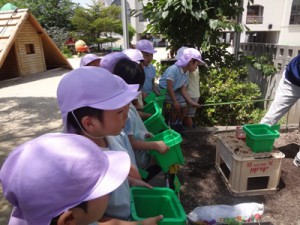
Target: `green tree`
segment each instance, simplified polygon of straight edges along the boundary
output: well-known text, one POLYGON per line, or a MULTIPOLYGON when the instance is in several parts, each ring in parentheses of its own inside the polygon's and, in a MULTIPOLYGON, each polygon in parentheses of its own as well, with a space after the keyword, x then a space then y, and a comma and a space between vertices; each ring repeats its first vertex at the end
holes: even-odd
POLYGON ((9 2, 13 4, 19 8, 29 8, 31 12, 37 19, 42 26, 47 30, 53 27, 62 28, 69 30, 73 29, 70 20, 74 14, 74 11, 77 5, 70 0, 40 0, 36 1, 30 0, 0 0, 0 7, 9 2))
MULTIPOLYGON (((107 42, 116 41, 116 39, 112 38, 112 33, 116 33, 122 35, 123 33, 122 26, 122 22, 120 18, 121 10, 120 6, 113 5, 108 7, 104 7, 102 3, 94 0, 91 5, 87 8, 78 7, 75 11, 74 17, 72 19, 72 23, 76 29, 78 35, 88 43, 97 43, 99 44, 107 42)), ((131 40, 134 34, 135 30, 130 25, 129 28, 129 37, 131 40)))
POLYGON ((0 0, 0 5, 1 7, 5 4, 9 2, 21 9, 28 8, 31 12, 36 18, 41 25, 46 31, 59 48, 61 48, 68 37, 70 32, 73 28, 70 19, 74 14, 75 8, 78 6, 70 0, 41 0, 37 1, 29 0, 9 0, 11 1, 4 0, 0 0))
MULTIPOLYGON (((196 0, 154 0, 149 2, 143 7, 142 12, 144 17, 149 19, 150 22, 147 28, 147 32, 158 34, 162 34, 170 43, 172 48, 176 50, 183 45, 189 45, 200 48, 202 51, 206 52, 213 48, 222 46, 219 39, 224 31, 241 32, 244 28, 242 24, 238 23, 236 18, 244 11, 243 7, 239 5, 242 0, 196 0)), ((210 58, 211 61, 220 60, 220 55, 216 58, 210 58)), ((137 14, 141 12, 134 11, 133 14, 137 14)), ((249 0, 249 2, 253 2, 253 0, 249 0)))

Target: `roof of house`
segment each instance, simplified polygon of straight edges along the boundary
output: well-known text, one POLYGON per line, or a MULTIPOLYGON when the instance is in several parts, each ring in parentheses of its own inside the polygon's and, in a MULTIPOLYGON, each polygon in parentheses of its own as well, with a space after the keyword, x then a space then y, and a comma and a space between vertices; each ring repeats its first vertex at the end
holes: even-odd
POLYGON ((51 56, 55 56, 56 60, 56 64, 67 68, 72 69, 72 67, 68 61, 64 56, 59 49, 36 19, 30 12, 29 9, 20 9, 16 8, 18 9, 5 11, 0 11, 0 69, 3 64, 6 58, 18 35, 26 21, 29 20, 36 29, 41 36, 44 47, 47 47, 47 50, 51 49, 51 56))

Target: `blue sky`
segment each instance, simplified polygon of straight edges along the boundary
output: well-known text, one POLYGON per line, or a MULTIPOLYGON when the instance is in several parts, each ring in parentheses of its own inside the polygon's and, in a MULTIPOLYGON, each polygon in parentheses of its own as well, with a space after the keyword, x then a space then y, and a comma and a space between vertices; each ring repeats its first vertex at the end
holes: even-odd
POLYGON ((91 0, 71 0, 76 3, 80 3, 80 5, 84 7, 85 6, 87 5, 85 4, 91 4, 91 0))

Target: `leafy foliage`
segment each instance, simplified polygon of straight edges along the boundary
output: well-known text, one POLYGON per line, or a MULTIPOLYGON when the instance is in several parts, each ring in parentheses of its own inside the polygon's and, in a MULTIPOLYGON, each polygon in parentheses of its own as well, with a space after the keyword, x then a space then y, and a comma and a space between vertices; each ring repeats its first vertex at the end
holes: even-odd
MULTIPOLYGON (((243 6, 239 6, 240 0, 225 0, 221 1, 215 0, 208 0, 198 1, 188 0, 184 1, 180 0, 154 0, 147 3, 142 10, 144 18, 147 18, 151 21, 147 28, 149 32, 154 33, 163 34, 170 43, 173 48, 177 49, 183 45, 190 45, 200 48, 204 51, 208 51, 213 46, 217 45, 219 42, 219 38, 222 34, 221 32, 226 30, 240 32, 244 29, 243 25, 236 22, 236 17, 244 11, 243 6)), ((135 11, 134 14, 138 14, 140 12, 135 11)))
POLYGON ((262 72, 263 75, 266 76, 275 75, 277 72, 277 70, 273 63, 272 58, 272 56, 266 54, 258 57, 250 56, 246 56, 245 59, 248 63, 256 69, 262 72))
MULTIPOLYGON (((88 43, 97 43, 99 44, 107 42, 116 41, 116 39, 112 38, 112 33, 116 33, 121 35, 123 34, 122 23, 121 18, 120 20, 121 9, 119 6, 113 5, 108 7, 104 7, 100 1, 93 1, 93 4, 86 8, 78 7, 75 11, 74 17, 72 19, 72 23, 76 29, 77 33, 78 33, 77 37, 83 39, 88 43)), ((129 25, 129 37, 131 40, 135 33, 135 31, 133 27, 129 25)))
POLYGON ((198 112, 195 118, 197 123, 203 125, 219 125, 240 124, 257 122, 258 119, 261 118, 261 110, 256 108, 256 104, 252 102, 261 96, 259 88, 256 84, 247 81, 245 75, 248 71, 246 65, 233 68, 223 67, 219 68, 211 67, 206 71, 200 69, 200 80, 201 104, 208 105, 211 106, 204 106, 198 110, 198 112), (223 104, 231 102, 233 104, 223 104), (237 102, 244 102, 242 103, 235 103, 237 102))
POLYGON ((19 8, 29 8, 32 13, 37 19, 42 26, 46 29, 53 27, 64 28, 68 30, 72 29, 72 25, 70 22, 70 18, 73 16, 76 4, 69 0, 40 0, 36 1, 28 0, 9 0, 11 1, 4 0, 0 0, 0 7, 7 3, 11 3, 19 8))
POLYGON ((55 27, 51 27, 46 30, 48 34, 51 38, 56 44, 61 50, 62 48, 64 43, 68 38, 68 33, 66 29, 64 28, 55 27))

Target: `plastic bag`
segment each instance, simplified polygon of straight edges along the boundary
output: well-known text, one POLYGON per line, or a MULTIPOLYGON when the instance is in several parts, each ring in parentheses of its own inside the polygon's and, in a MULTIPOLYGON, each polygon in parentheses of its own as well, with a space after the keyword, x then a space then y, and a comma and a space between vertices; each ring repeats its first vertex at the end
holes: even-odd
POLYGON ((257 203, 240 203, 242 204, 230 205, 214 205, 197 207, 193 211, 188 214, 188 218, 192 223, 201 224, 209 224, 211 225, 219 223, 226 223, 235 221, 238 222, 257 222, 261 217, 263 213, 264 209, 264 205, 257 203))

